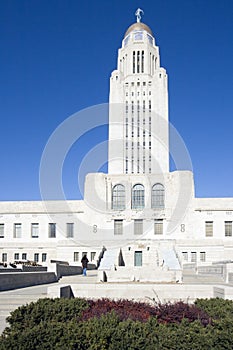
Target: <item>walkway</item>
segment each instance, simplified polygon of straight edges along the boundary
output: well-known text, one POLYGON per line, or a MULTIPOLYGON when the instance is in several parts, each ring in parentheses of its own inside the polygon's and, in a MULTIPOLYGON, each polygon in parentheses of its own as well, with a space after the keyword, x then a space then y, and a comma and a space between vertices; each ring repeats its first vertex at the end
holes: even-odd
POLYGON ((11 311, 15 310, 18 306, 24 305, 33 301, 37 301, 38 299, 47 297, 47 293, 48 287, 55 286, 61 284, 92 284, 96 282, 97 278, 97 270, 93 270, 87 271, 87 277, 80 275, 70 276, 66 276, 60 279, 59 282, 55 283, 29 287, 18 289, 0 292, 0 334, 4 330, 7 325, 6 321, 6 317, 9 316, 11 311))

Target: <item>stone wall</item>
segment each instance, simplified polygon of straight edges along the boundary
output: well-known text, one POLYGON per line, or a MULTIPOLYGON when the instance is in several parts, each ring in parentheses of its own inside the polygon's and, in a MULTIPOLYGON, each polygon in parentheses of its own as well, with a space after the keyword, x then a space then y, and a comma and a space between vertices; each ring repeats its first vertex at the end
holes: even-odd
POLYGON ((37 285, 50 283, 57 282, 57 278, 54 272, 17 272, 15 273, 6 273, 0 274, 0 291, 15 289, 20 288, 37 285))

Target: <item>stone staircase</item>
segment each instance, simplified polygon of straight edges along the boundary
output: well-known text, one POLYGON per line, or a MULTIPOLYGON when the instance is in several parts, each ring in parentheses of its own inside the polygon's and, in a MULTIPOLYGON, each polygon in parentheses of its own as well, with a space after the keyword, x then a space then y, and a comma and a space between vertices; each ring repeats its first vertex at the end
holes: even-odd
POLYGON ((110 270, 114 268, 114 267, 117 263, 119 253, 119 249, 109 249, 105 251, 103 257, 100 262, 100 264, 98 270, 110 270))

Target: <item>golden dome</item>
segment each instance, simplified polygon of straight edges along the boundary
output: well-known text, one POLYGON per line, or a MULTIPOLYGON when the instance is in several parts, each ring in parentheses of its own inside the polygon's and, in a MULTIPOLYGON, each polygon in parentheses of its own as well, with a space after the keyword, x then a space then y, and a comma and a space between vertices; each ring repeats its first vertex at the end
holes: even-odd
POLYGON ((127 30, 124 36, 125 37, 130 33, 134 31, 147 31, 149 34, 153 36, 153 34, 150 28, 145 24, 141 22, 137 22, 137 23, 132 24, 127 30))

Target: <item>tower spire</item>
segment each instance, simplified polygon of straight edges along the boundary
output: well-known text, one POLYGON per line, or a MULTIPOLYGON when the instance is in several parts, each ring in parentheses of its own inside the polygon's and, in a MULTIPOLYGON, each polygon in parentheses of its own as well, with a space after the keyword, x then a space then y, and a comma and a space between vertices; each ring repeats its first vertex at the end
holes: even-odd
POLYGON ((142 9, 138 8, 135 13, 135 15, 137 19, 137 23, 141 22, 141 13, 143 16, 144 12, 142 9))

